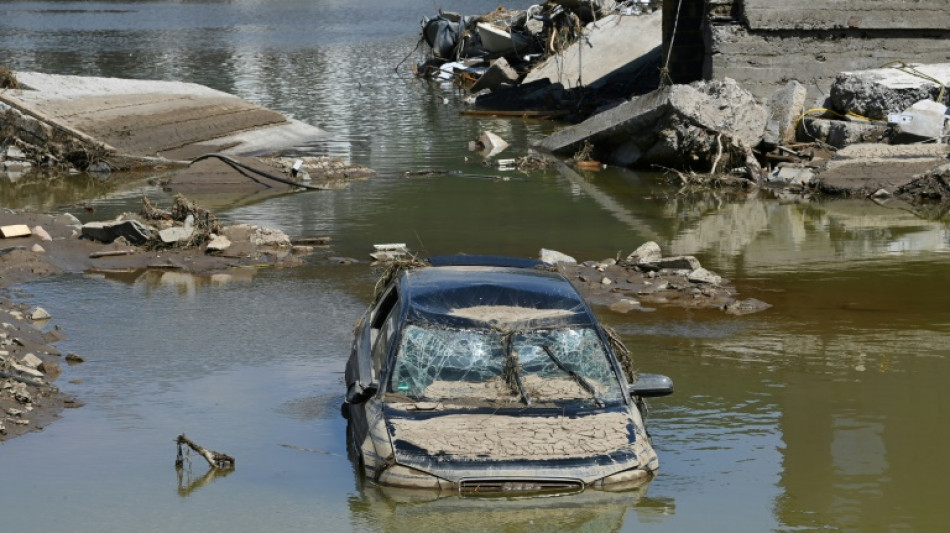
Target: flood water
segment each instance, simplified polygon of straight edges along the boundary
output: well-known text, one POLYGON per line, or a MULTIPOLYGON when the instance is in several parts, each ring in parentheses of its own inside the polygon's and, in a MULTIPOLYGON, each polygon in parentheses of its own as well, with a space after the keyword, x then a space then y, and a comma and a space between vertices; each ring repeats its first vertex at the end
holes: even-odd
MULTIPOLYGON (((846 200, 798 204, 760 198, 731 199, 711 194, 659 200, 673 193, 649 174, 615 170, 583 175, 557 173, 505 174, 481 166, 465 146, 481 129, 491 129, 512 142, 511 158, 557 125, 463 117, 454 90, 415 82, 397 63, 416 46, 419 18, 444 8, 478 14, 497 7, 489 1, 446 2, 301 0, 156 2, 3 2, 0 6, 0 61, 18 70, 194 81, 236 94, 332 131, 333 141, 300 149, 345 156, 379 170, 381 175, 343 190, 296 194, 221 210, 222 219, 276 225, 291 235, 332 235, 335 245, 296 269, 256 269, 209 277, 156 272, 139 276, 68 275, 21 286, 23 300, 42 304, 69 336, 58 348, 82 354, 89 362, 66 369, 59 385, 85 403, 42 431, 0 445, 2 531, 694 531, 941 531, 950 520, 943 493, 950 474, 944 418, 950 408, 950 231, 945 220, 923 219, 898 206, 846 200), (695 254, 707 267, 732 280, 742 295, 772 303, 767 312, 737 318, 715 311, 668 309, 630 315, 596 311, 622 334, 642 370, 669 374, 677 384, 674 396, 652 402, 650 426, 661 461, 661 474, 642 492, 514 500, 447 499, 431 502, 395 499, 359 479, 345 453, 345 422, 339 415, 343 371, 354 323, 369 301, 376 272, 366 264, 334 266, 328 255, 364 258, 374 242, 404 242, 427 255, 463 252, 534 256, 543 246, 587 260, 626 254, 646 240, 657 240, 668 254, 695 254), (176 475, 174 438, 180 434, 237 458, 236 471, 214 478, 197 458, 183 476, 176 475), (451 175, 408 180, 403 171, 444 167, 451 175)), ((0 183, 4 206, 50 209, 65 204, 95 204, 98 216, 133 208, 142 194, 161 195, 144 184, 120 185, 79 177, 71 181, 0 183)))

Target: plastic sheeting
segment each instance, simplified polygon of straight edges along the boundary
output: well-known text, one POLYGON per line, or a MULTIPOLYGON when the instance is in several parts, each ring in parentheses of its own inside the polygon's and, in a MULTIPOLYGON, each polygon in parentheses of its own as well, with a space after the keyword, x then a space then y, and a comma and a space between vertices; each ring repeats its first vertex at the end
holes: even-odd
POLYGON ((524 398, 513 374, 517 374, 527 396, 534 402, 552 402, 582 400, 588 402, 614 402, 622 400, 621 386, 595 329, 588 327, 571 327, 507 332, 493 329, 464 329, 434 326, 406 325, 395 361, 388 390, 416 400, 449 400, 456 399, 522 402, 524 398), (506 339, 510 335, 510 353, 506 348, 506 339))

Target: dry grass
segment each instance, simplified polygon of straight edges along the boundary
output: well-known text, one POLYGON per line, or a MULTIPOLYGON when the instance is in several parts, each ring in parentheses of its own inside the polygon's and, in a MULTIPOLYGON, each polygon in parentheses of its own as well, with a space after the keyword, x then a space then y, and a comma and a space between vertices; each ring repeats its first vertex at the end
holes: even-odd
POLYGON ((0 66, 0 89, 19 89, 20 85, 13 71, 8 67, 4 66, 0 66))

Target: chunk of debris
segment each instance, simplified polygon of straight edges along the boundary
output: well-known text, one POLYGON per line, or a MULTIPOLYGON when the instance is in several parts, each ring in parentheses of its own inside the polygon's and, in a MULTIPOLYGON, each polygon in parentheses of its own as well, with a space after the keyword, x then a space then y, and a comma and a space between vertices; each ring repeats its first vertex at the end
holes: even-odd
POLYGON ((695 283, 717 285, 722 282, 722 277, 704 268, 700 267, 690 272, 687 277, 688 281, 695 283))
POLYGON ((171 245, 181 243, 186 243, 191 240, 195 233, 194 216, 190 214, 185 218, 182 226, 175 226, 158 231, 160 240, 165 244, 171 245))
POLYGON ((814 170, 803 165, 797 164, 779 163, 769 175, 768 182, 776 184, 800 186, 804 186, 809 184, 814 176, 814 170))
POLYGON ((0 226, 0 237, 5 238, 14 238, 31 236, 32 234, 29 226, 22 224, 15 224, 13 225, 0 226))
POLYGON ((52 238, 48 232, 41 226, 37 225, 32 228, 32 233, 38 238, 42 241, 51 242, 52 238))
POLYGON ((369 254, 373 260, 381 262, 391 262, 407 258, 409 254, 409 251, 405 243, 390 243, 386 244, 378 244, 374 245, 374 252, 369 254))
POLYGON ((553 265, 560 263, 573 264, 577 263, 576 259, 559 251, 542 248, 539 255, 542 262, 546 264, 553 265))
POLYGON ((503 56, 491 62, 489 67, 481 77, 471 86, 469 90, 474 93, 485 89, 492 90, 503 84, 514 85, 521 76, 512 68, 503 56))
POLYGON ((925 99, 936 100, 941 93, 941 83, 945 86, 950 84, 950 63, 926 65, 900 62, 895 62, 885 68, 843 72, 837 75, 830 91, 830 101, 835 110, 841 113, 855 113, 876 120, 886 120, 889 114, 899 113, 915 103, 925 99))
POLYGON ((865 197, 882 188, 889 191, 894 191, 907 186, 921 175, 945 165, 950 154, 950 145, 940 144, 889 145, 884 144, 857 144, 838 151, 817 177, 819 190, 829 193, 865 197))
POLYGON ((810 141, 817 141, 839 149, 856 144, 865 143, 882 143, 890 132, 887 123, 861 120, 820 118, 809 116, 803 118, 799 125, 798 134, 799 139, 810 141))
POLYGON ((796 126, 805 109, 807 94, 807 88, 796 80, 791 80, 783 87, 776 90, 768 102, 769 113, 763 136, 763 142, 770 145, 787 145, 796 141, 796 126))
POLYGON ((940 141, 946 136, 947 106, 932 100, 921 100, 900 113, 888 115, 888 122, 896 126, 896 134, 892 140, 894 144, 919 142, 924 141, 940 141))
POLYGON ((96 222, 90 222, 83 225, 81 229, 81 233, 82 237, 87 239, 105 243, 111 243, 120 237, 124 238, 130 243, 134 245, 140 245, 144 244, 154 237, 155 231, 153 228, 147 226, 136 220, 125 220, 117 219, 112 221, 96 222))
POLYGON ((222 252, 226 250, 230 247, 232 243, 226 236, 222 235, 218 235, 212 234, 211 240, 207 243, 206 248, 206 252, 210 253, 217 252, 222 252))
POLYGON ((488 131, 482 131, 479 137, 473 144, 473 148, 477 151, 484 157, 492 157, 506 149, 510 145, 495 133, 488 131))
POLYGON ((767 117, 765 109, 756 102, 752 94, 740 88, 734 80, 727 78, 721 81, 699 82, 689 85, 676 85, 664 87, 593 116, 582 123, 562 129, 537 144, 540 149, 573 155, 586 140, 593 144, 598 159, 617 165, 651 164, 684 169, 709 169, 716 165, 723 169, 746 165, 747 150, 761 141, 767 117))
POLYGON ((33 353, 28 353, 24 355, 20 362, 20 364, 29 368, 36 369, 41 365, 43 361, 33 353))
POLYGON ((648 241, 640 246, 626 257, 627 262, 640 264, 653 263, 659 260, 662 256, 660 245, 653 241, 648 241))
POLYGON ((771 305, 762 301, 752 298, 742 300, 736 300, 725 305, 723 309, 727 314, 738 315, 748 314, 762 311, 772 307, 771 305))
POLYGON ((47 320, 51 318, 51 316, 48 311, 41 307, 36 307, 29 315, 29 319, 34 321, 47 320))

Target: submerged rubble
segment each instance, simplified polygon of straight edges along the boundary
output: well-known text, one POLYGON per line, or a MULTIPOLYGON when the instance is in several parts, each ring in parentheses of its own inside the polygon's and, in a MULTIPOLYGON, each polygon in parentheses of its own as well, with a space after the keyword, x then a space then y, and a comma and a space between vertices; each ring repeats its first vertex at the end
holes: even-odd
POLYGON ((541 261, 553 265, 574 284, 591 304, 604 306, 615 312, 624 314, 634 310, 648 312, 656 309, 651 306, 718 309, 730 314, 746 314, 762 311, 769 308, 769 304, 751 298, 744 300, 738 299, 736 289, 718 275, 702 267, 699 261, 693 256, 680 256, 664 257, 657 242, 648 241, 624 258, 578 263, 568 256, 548 250, 542 250, 541 261))
POLYGON ((556 0, 532 6, 523 11, 499 8, 489 14, 470 16, 441 12, 438 16, 422 19, 422 38, 429 46, 431 58, 413 67, 418 76, 445 81, 450 81, 475 94, 471 101, 475 106, 495 113, 518 112, 524 115, 556 110, 585 116, 609 102, 651 90, 658 85, 659 42, 661 38, 659 4, 656 0, 637 0, 620 4, 611 0, 580 2, 569 0, 556 0))
MULTIPOLYGON (((65 336, 55 327, 44 333, 43 329, 52 317, 42 308, 29 309, 23 305, 14 303, 4 295, 0 299, 0 442, 27 432, 40 430, 57 417, 61 409, 81 405, 74 398, 60 393, 54 383, 62 373, 61 353, 52 345, 65 336)), ((0 271, 5 270, 6 264, 12 260, 5 254, 0 259, 0 271)), ((73 364, 79 356, 65 359, 68 364, 73 364)))
MULTIPOLYGON (((635 310, 645 312, 655 311, 657 307, 675 307, 699 309, 718 309, 737 316, 767 310, 771 305, 753 298, 739 299, 737 290, 719 275, 703 267, 695 256, 664 256, 659 245, 649 240, 624 258, 614 258, 578 263, 576 259, 559 251, 543 248, 539 251, 539 261, 545 265, 540 267, 558 271, 574 284, 587 301, 593 305, 606 307, 615 312, 625 314, 635 310)), ((405 244, 399 244, 401 254, 379 256, 379 244, 373 257, 377 264, 384 264, 388 268, 381 278, 382 285, 400 269, 427 266, 429 262, 414 255, 405 248, 405 244)))
POLYGON ((478 94, 465 100, 481 110, 464 113, 519 117, 542 116, 576 122, 536 143, 536 147, 600 168, 600 162, 627 167, 662 169, 678 177, 681 185, 759 187, 852 196, 915 190, 903 187, 942 163, 934 159, 923 169, 912 143, 946 144, 950 137, 947 109, 950 64, 924 65, 895 61, 873 70, 840 72, 824 102, 808 102, 809 88, 793 78, 763 102, 731 78, 662 86, 658 77, 636 89, 626 82, 643 77, 646 64, 660 72, 657 55, 662 37, 649 28, 659 21, 652 2, 617 4, 606 0, 589 4, 564 0, 533 6, 524 11, 497 10, 487 15, 470 17, 440 13, 439 17, 423 20, 423 34, 434 56, 417 68, 418 75, 450 80, 478 94), (851 146, 869 144, 909 147, 888 149, 888 157, 876 156, 870 148, 860 166, 890 165, 888 169, 842 178, 843 158, 855 159, 854 155, 834 154, 851 146), (916 165, 902 166, 909 157, 916 165), (636 29, 626 27, 635 19, 636 29), (611 94, 600 91, 610 85, 611 94), (628 17, 635 11, 642 17, 628 17))

